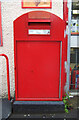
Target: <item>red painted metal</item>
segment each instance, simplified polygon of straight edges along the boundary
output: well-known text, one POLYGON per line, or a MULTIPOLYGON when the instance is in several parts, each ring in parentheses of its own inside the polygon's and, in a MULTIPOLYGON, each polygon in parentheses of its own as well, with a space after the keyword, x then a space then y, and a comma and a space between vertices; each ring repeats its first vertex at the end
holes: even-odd
POLYGON ((0 46, 4 45, 3 44, 2 37, 2 30, 1 19, 1 1, 0 3, 0 36, 1 42, 0 46))
POLYGON ((8 57, 4 54, 0 54, 0 56, 2 56, 6 58, 7 71, 7 80, 8 92, 8 100, 10 100, 10 83, 9 70, 9 62, 8 57))
POLYGON ((49 98, 44 99, 38 98, 35 99, 31 98, 16 98, 16 101, 60 101, 58 100, 62 101, 62 98, 58 99, 60 98, 51 98, 47 99, 49 98))
POLYGON ((64 3, 63 8, 64 6, 63 11, 63 19, 66 21, 68 21, 68 8, 67 3, 68 5, 68 0, 63 0, 63 5, 64 3))
POLYGON ((41 9, 44 8, 45 9, 52 8, 52 0, 50 0, 50 7, 23 7, 23 0, 22 1, 22 8, 32 8, 36 9, 34 8, 39 9, 37 8, 41 9))
MULTIPOLYGON (((15 70, 15 99, 18 100, 32 100, 40 101, 38 100, 47 101, 51 101, 62 100, 63 94, 64 96, 65 76, 65 72, 64 63, 66 60, 66 51, 67 35, 64 39, 64 33, 66 26, 65 22, 57 16, 51 13, 48 14, 50 14, 50 24, 47 23, 47 24, 41 22, 42 24, 39 23, 40 19, 32 19, 30 17, 30 20, 29 19, 28 17, 30 12, 21 16, 14 21, 14 50, 15 70), (50 35, 28 35, 28 29, 49 29, 50 31, 50 35), (34 20, 36 21, 37 20, 37 22, 38 23, 34 24, 34 20), (29 23, 29 22, 29 21, 32 23, 30 24, 29 23), (31 21, 33 20, 33 22, 32 22, 31 21), (61 65, 61 70, 60 68, 61 65), (61 82, 60 80, 61 78, 61 82)), ((35 13, 36 16, 36 11, 33 11, 32 10, 33 15, 35 13)), ((44 14, 48 13, 48 12, 41 11, 41 13, 44 12, 44 14)), ((41 20, 44 22, 44 19, 41 20)), ((39 13, 39 11, 37 11, 37 13, 39 13)), ((46 23, 46 18, 45 21, 46 23)))
POLYGON ((60 62, 60 42, 17 42, 17 54, 18 72, 18 89, 21 89, 18 92, 18 97, 21 98, 33 98, 35 95, 38 98, 58 98, 59 96, 59 80, 60 62), (54 75, 53 72, 53 67, 54 69, 54 75), (28 79, 25 81, 26 77, 28 79), (25 53, 25 51, 29 51, 25 53), (56 93, 53 91, 57 91, 56 93), (26 92, 26 93, 24 92, 25 90, 26 92), (53 89, 52 87, 53 84, 53 89), (54 52, 55 50, 55 54, 54 52), (50 65, 49 63, 50 61, 50 65), (26 86, 27 84, 27 88, 26 86), (56 77, 57 76, 59 77, 56 77))
POLYGON ((42 23, 46 22, 50 22, 50 20, 49 19, 45 20, 40 20, 42 19, 38 20, 39 19, 35 20, 32 19, 27 21, 32 22, 44 22, 42 23))

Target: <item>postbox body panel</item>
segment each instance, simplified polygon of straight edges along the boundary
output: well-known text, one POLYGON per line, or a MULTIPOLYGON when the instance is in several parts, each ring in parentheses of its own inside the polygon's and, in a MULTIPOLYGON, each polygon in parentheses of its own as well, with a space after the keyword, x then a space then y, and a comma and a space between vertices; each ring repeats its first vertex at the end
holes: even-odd
POLYGON ((21 98, 44 98, 59 98, 59 89, 60 71, 60 42, 27 42, 17 42, 17 61, 18 67, 17 65, 18 73, 18 97, 21 98))
POLYGON ((16 100, 33 100, 31 101, 40 100, 45 101, 58 100, 62 100, 62 97, 64 93, 65 77, 65 73, 64 62, 66 59, 66 37, 64 36, 65 26, 65 22, 57 16, 51 13, 46 12, 42 11, 32 11, 21 16, 14 21, 14 46, 15 66, 15 96, 16 100))

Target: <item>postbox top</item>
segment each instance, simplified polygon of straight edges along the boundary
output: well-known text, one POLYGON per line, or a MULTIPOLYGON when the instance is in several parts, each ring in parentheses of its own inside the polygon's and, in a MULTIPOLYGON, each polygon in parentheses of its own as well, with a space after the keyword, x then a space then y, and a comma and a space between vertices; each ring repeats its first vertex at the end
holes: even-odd
POLYGON ((54 14, 50 13, 51 12, 41 11, 33 11, 26 13, 17 18, 14 22, 14 28, 16 32, 15 33, 15 39, 20 40, 38 40, 36 39, 41 40, 48 40, 52 41, 50 40, 60 41, 64 40, 64 38, 65 24, 64 20, 63 20, 59 17, 54 14), (34 34, 34 38, 33 36, 34 34))

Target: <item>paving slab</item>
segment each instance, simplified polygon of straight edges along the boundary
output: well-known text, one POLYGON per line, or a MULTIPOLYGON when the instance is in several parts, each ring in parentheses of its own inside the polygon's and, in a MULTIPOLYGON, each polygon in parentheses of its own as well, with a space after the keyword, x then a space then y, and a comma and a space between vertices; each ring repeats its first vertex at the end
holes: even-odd
POLYGON ((8 118, 12 112, 12 105, 10 104, 13 104, 9 101, 8 101, 7 97, 6 99, 1 99, 0 102, 0 120, 2 120, 8 118))

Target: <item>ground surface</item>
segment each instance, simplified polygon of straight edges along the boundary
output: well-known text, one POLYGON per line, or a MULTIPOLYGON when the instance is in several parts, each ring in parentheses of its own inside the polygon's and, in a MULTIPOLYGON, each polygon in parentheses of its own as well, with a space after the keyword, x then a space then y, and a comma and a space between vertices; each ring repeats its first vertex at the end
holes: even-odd
MULTIPOLYGON (((68 120, 66 119, 71 120, 79 120, 79 96, 74 96, 72 99, 71 97, 69 101, 68 99, 68 103, 71 107, 69 109, 69 113, 60 113, 60 111, 55 112, 57 113, 47 114, 37 114, 39 115, 31 114, 11 114, 10 118, 7 120, 15 120, 19 119, 23 120, 27 120, 31 118, 33 118, 37 120, 39 118, 40 119, 44 118, 42 119, 46 119, 50 118, 51 120, 55 119, 54 120, 58 119, 60 120, 64 119, 62 120, 68 120)), ((6 111, 7 112, 7 116, 9 111, 9 114, 11 109, 9 103, 7 104, 6 100, 2 100, 4 101, 0 102, 0 107, 1 108, 2 105, 2 116, 6 116, 4 115, 6 111)), ((1 113, 1 109, 0 109, 0 113, 1 113)), ((0 115, 1 118, 1 114, 0 115)))

